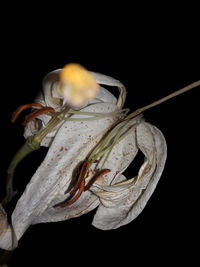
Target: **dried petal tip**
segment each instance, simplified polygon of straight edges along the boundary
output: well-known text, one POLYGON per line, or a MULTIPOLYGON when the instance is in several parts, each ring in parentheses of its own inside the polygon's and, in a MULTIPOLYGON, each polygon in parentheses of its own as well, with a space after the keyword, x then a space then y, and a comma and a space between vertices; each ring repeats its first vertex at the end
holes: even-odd
POLYGON ((93 98, 97 95, 99 88, 99 86, 96 81, 92 74, 79 64, 72 63, 65 66, 60 73, 60 86, 57 87, 58 92, 57 92, 63 99, 63 104, 68 103, 72 105, 73 106, 78 107, 85 104, 87 101, 93 98))

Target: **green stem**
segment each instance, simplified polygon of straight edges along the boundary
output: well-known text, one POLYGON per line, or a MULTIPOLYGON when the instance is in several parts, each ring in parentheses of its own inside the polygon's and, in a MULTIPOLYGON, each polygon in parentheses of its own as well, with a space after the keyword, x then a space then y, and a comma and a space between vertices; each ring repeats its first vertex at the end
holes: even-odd
POLYGON ((13 176, 16 168, 20 161, 33 151, 38 149, 40 148, 40 144, 35 141, 34 138, 35 137, 28 137, 26 142, 25 143, 18 151, 13 158, 7 170, 6 192, 6 196, 3 201, 1 205, 6 206, 8 202, 10 202, 17 192, 14 192, 13 187, 13 176))
POLYGON ((13 190, 13 178, 15 170, 17 166, 21 161, 23 159, 29 154, 34 151, 40 148, 40 146, 41 142, 48 133, 62 121, 69 110, 71 108, 67 107, 62 111, 63 112, 58 113, 51 119, 50 120, 45 128, 37 134, 33 136, 27 138, 27 140, 25 143, 14 156, 9 166, 7 171, 6 192, 6 197, 3 199, 2 204, 5 207, 12 199, 16 194, 16 193, 18 193, 13 190))

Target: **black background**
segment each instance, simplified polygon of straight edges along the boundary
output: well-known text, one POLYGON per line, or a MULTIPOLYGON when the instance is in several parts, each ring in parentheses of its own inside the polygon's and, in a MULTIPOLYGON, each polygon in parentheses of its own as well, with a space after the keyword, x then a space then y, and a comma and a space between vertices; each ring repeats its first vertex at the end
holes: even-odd
MULTIPOLYGON (((88 17, 83 11, 81 17, 75 13, 74 8, 66 11, 67 15, 54 16, 57 11, 51 11, 46 18, 42 11, 38 21, 38 11, 31 14, 31 7, 29 12, 16 13, 11 23, 6 24, 6 29, 2 28, 1 69, 1 105, 0 122, 1 126, 0 137, 1 152, 0 157, 1 193, 3 197, 6 168, 12 156, 23 143, 23 128, 19 121, 14 125, 10 123, 11 114, 19 105, 31 102, 41 86, 41 81, 45 74, 70 62, 78 62, 90 70, 106 74, 120 80, 126 87, 128 91, 126 106, 134 110, 200 79, 199 62, 200 58, 198 34, 194 27, 198 25, 195 15, 189 25, 186 17, 186 13, 182 14, 182 18, 176 20, 176 11, 172 22, 172 13, 168 13, 164 18, 162 13, 156 18, 152 15, 135 17, 137 11, 127 13, 123 9, 116 14, 113 9, 97 13, 91 11, 88 17)), ((164 133, 168 146, 168 156, 166 166, 157 188, 141 215, 131 223, 116 230, 102 231, 94 228, 91 223, 95 211, 81 217, 64 222, 48 224, 42 224, 30 227, 19 242, 19 247, 14 251, 10 266, 47 266, 54 261, 56 266, 68 266, 71 259, 73 264, 79 263, 92 265, 97 264, 116 264, 121 260, 125 266, 130 262, 143 264, 147 259, 149 264, 160 264, 194 259, 195 253, 194 242, 197 238, 197 226, 199 163, 199 87, 182 95, 144 113, 146 120, 157 126, 164 133)), ((16 187, 23 189, 46 152, 42 149, 41 153, 36 152, 21 163, 16 172, 16 187)), ((126 172, 130 178, 135 171, 133 163, 126 172)))

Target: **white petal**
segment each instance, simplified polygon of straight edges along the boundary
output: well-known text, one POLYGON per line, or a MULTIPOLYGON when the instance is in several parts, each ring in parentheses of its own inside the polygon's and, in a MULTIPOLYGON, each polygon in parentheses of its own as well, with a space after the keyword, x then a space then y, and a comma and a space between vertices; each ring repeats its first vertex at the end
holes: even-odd
MULTIPOLYGON (((141 212, 147 203, 155 188, 158 182, 163 170, 166 158, 166 145, 164 137, 157 128, 147 123, 142 123, 137 126, 136 142, 138 147, 145 155, 145 161, 138 174, 138 180, 136 184, 132 180, 118 185, 109 186, 96 189, 96 194, 100 197, 101 203, 97 211, 93 221, 93 225, 98 228, 105 230, 117 228, 130 222, 136 218, 141 212)), ((132 146, 136 146, 134 142, 132 146)))
POLYGON ((68 219, 78 217, 89 212, 94 209, 99 205, 99 198, 95 195, 90 192, 91 191, 87 191, 82 193, 81 197, 75 202, 71 205, 67 207, 63 208, 56 208, 50 207, 46 210, 39 216, 35 217, 31 224, 34 224, 48 222, 55 222, 59 221, 68 220, 68 219))
MULTIPOLYGON (((110 126, 117 118, 105 118, 100 120, 81 122, 66 121, 60 128, 55 137, 43 162, 35 173, 27 186, 25 191, 18 202, 12 216, 12 222, 18 240, 30 224, 45 221, 58 221, 75 216, 81 215, 83 213, 87 212, 98 204, 97 197, 95 196, 90 197, 90 193, 85 193, 82 198, 83 202, 75 213, 73 208, 68 208, 64 209, 60 208, 51 209, 54 205, 66 199, 65 192, 71 181, 75 169, 81 161, 83 161, 91 150, 101 138, 103 134, 107 131, 110 126)), ((113 112, 117 106, 109 103, 102 103, 89 106, 82 111, 97 112, 113 112)))

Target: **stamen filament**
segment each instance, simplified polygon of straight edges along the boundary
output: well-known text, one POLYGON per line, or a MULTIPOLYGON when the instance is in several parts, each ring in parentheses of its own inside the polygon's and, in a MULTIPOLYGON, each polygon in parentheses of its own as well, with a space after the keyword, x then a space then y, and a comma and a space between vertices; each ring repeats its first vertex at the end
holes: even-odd
POLYGON ((63 118, 63 120, 68 121, 86 121, 102 119, 102 118, 109 117, 117 116, 119 114, 120 116, 120 114, 124 116, 128 113, 129 109, 123 109, 121 110, 117 110, 113 112, 107 113, 101 113, 85 112, 79 111, 73 112, 75 111, 69 111, 68 114, 72 114, 84 115, 91 116, 93 117, 85 118, 79 118, 67 117, 63 118))

